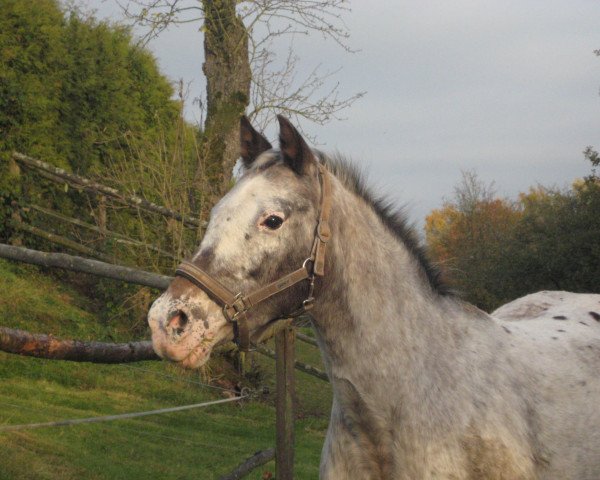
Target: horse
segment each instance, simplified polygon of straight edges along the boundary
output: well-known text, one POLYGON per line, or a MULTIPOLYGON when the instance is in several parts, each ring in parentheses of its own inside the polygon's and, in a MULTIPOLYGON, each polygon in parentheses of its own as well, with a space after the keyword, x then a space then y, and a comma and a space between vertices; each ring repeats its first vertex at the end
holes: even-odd
POLYGON ((204 238, 191 260, 183 263, 169 287, 152 305, 148 315, 154 349, 159 356, 193 369, 205 363, 215 345, 234 339, 243 349, 276 319, 311 309, 313 327, 333 391, 331 415, 320 464, 321 480, 370 479, 508 479, 594 479, 600 478, 600 295, 544 291, 507 304, 491 316, 462 300, 448 288, 399 209, 370 192, 356 167, 341 157, 329 156, 311 148, 288 120, 279 116, 279 144, 278 150, 243 117, 240 138, 243 173, 235 185, 213 208, 204 238))

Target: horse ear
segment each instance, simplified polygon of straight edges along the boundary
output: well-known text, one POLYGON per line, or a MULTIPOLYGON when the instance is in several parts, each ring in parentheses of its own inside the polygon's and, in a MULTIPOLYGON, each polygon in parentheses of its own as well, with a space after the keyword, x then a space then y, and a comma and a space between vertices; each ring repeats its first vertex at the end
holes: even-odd
POLYGON ((240 120, 240 152, 243 163, 246 168, 249 168, 257 157, 263 152, 272 148, 271 144, 269 142, 265 137, 255 130, 246 116, 242 116, 240 120))
POLYGON ((296 173, 301 174, 305 173, 307 169, 314 161, 313 153, 300 134, 285 117, 278 115, 277 117, 280 127, 280 149, 284 160, 296 173))

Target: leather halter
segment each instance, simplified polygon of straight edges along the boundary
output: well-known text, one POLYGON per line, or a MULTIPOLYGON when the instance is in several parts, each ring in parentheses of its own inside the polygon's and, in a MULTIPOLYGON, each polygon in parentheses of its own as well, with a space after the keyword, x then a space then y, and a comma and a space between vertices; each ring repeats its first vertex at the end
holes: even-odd
POLYGON ((313 246, 309 257, 305 260, 300 268, 274 281, 247 294, 240 292, 236 294, 210 275, 191 262, 185 260, 177 267, 175 275, 185 278, 221 304, 225 318, 233 325, 234 335, 234 341, 242 351, 247 351, 250 343, 247 321, 247 312, 256 305, 304 280, 309 280, 309 291, 308 296, 302 303, 301 307, 285 316, 285 318, 298 316, 312 308, 314 301, 313 297, 315 276, 324 276, 324 268, 326 247, 331 235, 331 230, 328 222, 331 206, 331 185, 328 172, 322 164, 317 163, 318 170, 321 186, 321 201, 319 219, 316 228, 313 246))

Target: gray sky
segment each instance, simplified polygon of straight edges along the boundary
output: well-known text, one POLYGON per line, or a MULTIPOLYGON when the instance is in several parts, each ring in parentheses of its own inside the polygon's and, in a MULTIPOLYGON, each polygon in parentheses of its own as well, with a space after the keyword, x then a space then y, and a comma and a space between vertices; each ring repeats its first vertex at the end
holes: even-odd
MULTIPOLYGON (((591 170, 581 152, 589 144, 600 147, 600 60, 592 52, 600 47, 600 2, 596 0, 469 0, 408 2, 404 0, 354 0, 345 20, 351 34, 350 45, 361 51, 350 55, 318 35, 294 40, 294 47, 301 60, 299 77, 319 64, 331 69, 344 68, 337 76, 344 94, 366 91, 367 95, 342 114, 347 120, 322 126, 306 123, 303 128, 320 139, 323 151, 338 150, 365 167, 375 188, 408 205, 410 218, 421 225, 426 214, 452 195, 453 188, 459 181, 462 169, 475 169, 482 181, 494 182, 499 195, 512 197, 536 184, 566 186, 591 170)), ((150 44, 164 73, 174 80, 181 78, 190 83, 189 98, 203 97, 205 85, 202 75, 202 37, 196 25, 170 29, 150 44)), ((90 7, 97 8, 99 18, 121 16, 114 0, 86 0, 90 7)), ((187 115, 190 119, 199 117, 191 101, 187 115)), ((277 132, 268 130, 266 135, 273 139, 277 132)), ((284 56, 286 44, 279 53, 284 56)))

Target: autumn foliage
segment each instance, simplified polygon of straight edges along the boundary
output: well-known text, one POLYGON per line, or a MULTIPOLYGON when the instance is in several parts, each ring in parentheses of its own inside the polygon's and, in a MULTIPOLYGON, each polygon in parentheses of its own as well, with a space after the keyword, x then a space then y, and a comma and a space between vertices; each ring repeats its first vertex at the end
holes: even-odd
POLYGON ((600 207, 600 185, 594 176, 575 182, 571 188, 565 191, 537 186, 520 195, 516 201, 499 198, 494 194, 493 189, 482 184, 473 173, 466 172, 452 199, 428 215, 425 224, 426 238, 432 257, 439 263, 452 284, 461 292, 466 299, 489 311, 506 302, 532 292, 547 289, 583 292, 600 292, 600 207))

